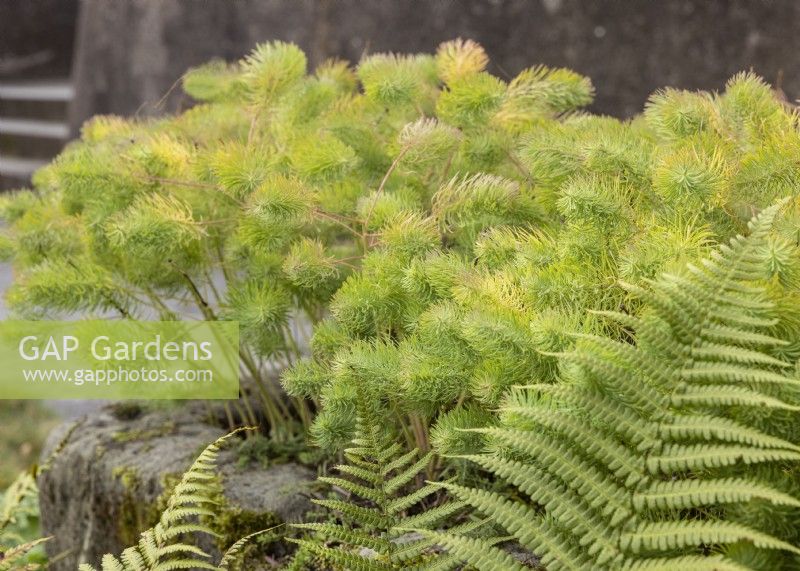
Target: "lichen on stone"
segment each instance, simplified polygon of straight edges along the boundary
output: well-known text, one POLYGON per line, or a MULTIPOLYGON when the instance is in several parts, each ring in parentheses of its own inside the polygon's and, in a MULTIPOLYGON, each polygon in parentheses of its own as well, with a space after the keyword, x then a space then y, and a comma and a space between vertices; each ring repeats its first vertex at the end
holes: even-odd
POLYGON ((145 428, 141 429, 120 431, 113 434, 112 437, 114 441, 121 443, 136 441, 145 441, 174 433, 176 429, 176 424, 170 420, 154 428, 145 428))

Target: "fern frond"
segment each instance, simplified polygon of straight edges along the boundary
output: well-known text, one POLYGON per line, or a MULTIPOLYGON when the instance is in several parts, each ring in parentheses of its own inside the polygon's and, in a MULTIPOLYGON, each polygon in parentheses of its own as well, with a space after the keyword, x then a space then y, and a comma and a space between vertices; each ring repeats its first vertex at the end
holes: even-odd
POLYGON ((293 542, 328 561, 333 564, 352 571, 391 571, 394 567, 390 564, 386 563, 352 553, 341 548, 330 548, 317 541, 290 539, 293 542))
POLYGON ((130 569, 134 569, 138 571, 147 569, 147 565, 143 557, 135 547, 129 547, 123 551, 120 557, 121 561, 126 568, 130 569))
POLYGON ((16 545, 8 549, 0 549, 0 571, 34 571, 41 568, 38 564, 30 563, 26 563, 24 559, 34 548, 50 540, 52 537, 45 537, 16 545))
POLYGON ((239 539, 226 550, 221 559, 219 565, 219 571, 228 571, 229 568, 237 562, 247 544, 257 537, 275 529, 274 527, 263 530, 260 530, 245 536, 239 539))
POLYGON ((633 501, 637 510, 676 510, 702 506, 745 502, 755 499, 765 500, 774 504, 795 507, 800 507, 800 500, 776 489, 759 483, 751 479, 739 478, 724 478, 724 479, 692 480, 681 480, 666 482, 652 482, 649 487, 634 494, 633 501))
POLYGON ((436 492, 436 486, 428 485, 420 488, 405 496, 394 498, 389 501, 386 506, 386 511, 391 514, 399 514, 407 510, 425 498, 436 492))
POLYGON ((358 530, 348 529, 340 525, 324 523, 306 523, 302 524, 294 524, 298 529, 311 530, 325 537, 341 542, 368 548, 380 553, 388 553, 392 547, 389 541, 380 537, 376 537, 369 533, 358 530))
POLYGON ((509 554, 494 546, 491 542, 481 539, 449 534, 445 534, 428 531, 421 532, 433 539, 444 548, 458 553, 458 557, 479 569, 487 571, 524 571, 524 567, 509 554))
MULTIPOLYGON (((637 332, 633 342, 625 343, 595 335, 578 335, 575 350, 559 355, 566 382, 556 385, 536 384, 514 390, 501 407, 501 426, 479 430, 491 440, 494 454, 466 457, 529 496, 530 503, 514 501, 501 494, 444 484, 455 497, 467 502, 514 535, 516 540, 539 555, 548 569, 720 569, 749 568, 735 560, 714 554, 715 550, 745 543, 753 550, 779 552, 769 561, 784 561, 800 551, 787 524, 763 530, 764 523, 798 514, 800 503, 788 481, 774 476, 792 469, 800 459, 796 434, 779 423, 769 424, 769 415, 784 415, 787 423, 797 409, 797 380, 787 364, 768 349, 785 343, 766 332, 775 324, 763 285, 768 276, 769 230, 780 206, 765 210, 750 223, 750 236, 737 236, 703 262, 676 276, 664 276, 644 286, 625 286, 644 302, 638 317, 609 312, 598 312, 637 332)), ((451 553, 466 558, 475 555, 463 543, 453 543, 451 553)), ((480 560, 479 569, 498 568, 500 556, 480 560)))
POLYGON ((389 529, 396 523, 392 516, 381 513, 378 509, 362 506, 342 500, 320 499, 314 499, 314 503, 332 511, 340 512, 345 517, 353 521, 358 521, 362 525, 377 528, 389 529))
POLYGON ((553 520, 538 518, 535 508, 505 499, 502 494, 453 485, 444 486, 462 501, 466 501, 492 520, 514 535, 521 544, 534 553, 543 554, 542 563, 549 566, 564 561, 574 561, 577 569, 579 565, 588 563, 587 555, 596 555, 598 551, 603 551, 597 558, 597 562, 605 565, 610 557, 619 556, 619 552, 613 545, 613 541, 604 540, 612 548, 607 552, 595 544, 585 553, 561 533, 553 520))
POLYGON ((800 554, 800 548, 734 522, 718 521, 688 521, 682 520, 645 523, 634 531, 623 533, 620 539, 621 547, 634 553, 654 551, 666 551, 695 546, 701 544, 722 544, 749 541, 759 548, 784 550, 800 554))
POLYGON ((430 463, 433 456, 433 452, 429 452, 420 457, 415 463, 395 475, 384 483, 384 488, 386 493, 391 495, 393 494, 408 484, 424 470, 430 463))
POLYGON ((614 475, 620 478, 630 478, 628 484, 633 483, 639 479, 643 466, 642 459, 626 447, 612 440, 598 440, 593 437, 595 433, 583 420, 568 412, 551 410, 529 406, 505 406, 504 415, 515 415, 534 421, 540 425, 560 432, 574 441, 587 443, 586 452, 607 465, 614 475))
POLYGON ((734 385, 715 385, 711 386, 686 386, 682 392, 678 392, 672 396, 672 403, 678 407, 687 406, 701 406, 711 408, 722 406, 742 406, 762 408, 770 408, 795 412, 800 410, 800 405, 793 405, 776 398, 745 387, 734 385))
POLYGON ((543 506, 558 524, 574 529, 575 533, 581 537, 580 544, 591 553, 602 550, 609 554, 615 554, 619 551, 612 536, 603 527, 604 521, 582 497, 566 492, 562 482, 543 469, 539 468, 534 465, 487 455, 466 457, 491 472, 513 484, 530 497, 534 503, 543 506))
POLYGON ((467 506, 466 502, 448 501, 448 502, 421 512, 417 514, 405 517, 401 523, 404 529, 436 529, 437 526, 447 522, 447 520, 463 510, 467 506))
POLYGON ((690 569, 693 571, 750 571, 750 568, 745 566, 725 557, 717 555, 707 556, 684 556, 672 558, 650 559, 643 559, 639 561, 628 564, 622 568, 625 571, 672 571, 678 569, 690 569))
POLYGON ((698 415, 690 416, 676 416, 667 423, 662 424, 660 431, 663 438, 667 440, 678 440, 688 439, 712 441, 713 440, 746 445, 757 448, 774 448, 790 450, 800 453, 800 447, 781 438, 774 437, 729 419, 708 415, 698 415))
MULTIPOLYGON (((199 516, 214 518, 217 514, 215 496, 219 489, 209 483, 216 479, 216 461, 221 447, 230 439, 244 430, 252 430, 251 426, 236 430, 218 439, 206 447, 182 476, 180 481, 174 488, 157 524, 152 528, 142 532, 138 544, 124 550, 119 559, 110 553, 102 558, 102 571, 170 571, 180 569, 207 569, 219 571, 220 567, 207 561, 209 555, 201 549, 184 541, 186 535, 201 533, 217 536, 213 529, 195 519, 199 516)), ((92 566, 86 565, 81 568, 87 571, 96 571, 92 566)), ((233 555, 223 559, 227 566, 233 555)))
POLYGON ((319 480, 352 495, 348 500, 314 500, 316 504, 337 512, 343 523, 317 523, 295 524, 296 528, 312 532, 309 538, 297 542, 333 565, 340 565, 348 569, 377 569, 392 568, 391 563, 408 560, 433 546, 426 540, 415 538, 401 547, 396 543, 410 526, 414 528, 431 528, 453 517, 466 506, 464 502, 448 502, 404 518, 404 512, 440 490, 439 486, 430 484, 414 489, 412 483, 431 463, 432 453, 420 454, 418 449, 407 450, 387 434, 379 422, 374 403, 360 394, 357 431, 345 453, 348 463, 336 467, 338 471, 351 477, 320 477, 319 480), (328 539, 340 543, 335 550, 323 544, 328 539), (376 557, 361 557, 362 550, 370 550, 376 557))
POLYGON ((329 477, 320 477, 319 480, 331 486, 340 488, 348 492, 377 503, 382 500, 384 496, 382 491, 365 485, 355 483, 349 480, 343 478, 329 477))
POLYGON ((537 458, 577 493, 584 495, 592 506, 606 516, 615 524, 632 515, 627 503, 625 489, 594 466, 591 462, 584 458, 567 443, 544 433, 539 441, 528 438, 525 434, 513 430, 495 429, 487 429, 486 432, 502 446, 508 446, 532 458, 537 458))
POLYGON ((652 473, 670 473, 693 469, 699 470, 731 466, 742 462, 747 465, 783 461, 795 461, 800 460, 800 453, 782 449, 756 448, 747 446, 698 444, 694 445, 669 444, 665 446, 661 454, 649 457, 647 461, 648 470, 652 473))

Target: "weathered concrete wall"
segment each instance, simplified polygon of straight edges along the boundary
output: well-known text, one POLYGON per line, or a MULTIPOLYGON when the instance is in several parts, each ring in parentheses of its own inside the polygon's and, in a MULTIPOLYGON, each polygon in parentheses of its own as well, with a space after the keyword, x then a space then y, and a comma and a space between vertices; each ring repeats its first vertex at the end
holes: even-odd
POLYGON ((0 77, 11 76, 16 78, 49 76, 68 77, 70 72, 78 9, 78 0, 0 0, 0 77))
POLYGON ((239 58, 257 42, 275 38, 296 42, 308 52, 313 63, 334 54, 356 61, 364 51, 433 51, 441 41, 458 36, 473 38, 486 46, 498 75, 511 75, 534 63, 571 67, 592 77, 597 87, 596 111, 624 116, 638 112, 651 91, 665 85, 693 88, 719 89, 736 71, 752 68, 772 82, 780 83, 791 99, 800 94, 800 35, 795 33, 800 23, 800 3, 793 0, 592 0, 252 0, 133 0, 122 2, 83 0, 76 60, 76 82, 80 92, 73 116, 76 123, 95 113, 153 113, 180 106, 180 96, 174 92, 160 107, 156 105, 185 69, 216 56, 231 59, 239 58))

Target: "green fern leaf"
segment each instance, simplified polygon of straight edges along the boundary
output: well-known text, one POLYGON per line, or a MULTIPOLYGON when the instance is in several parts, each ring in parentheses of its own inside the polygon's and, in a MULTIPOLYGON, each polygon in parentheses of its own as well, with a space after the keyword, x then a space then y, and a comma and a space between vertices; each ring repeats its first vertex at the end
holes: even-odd
POLYGON ((623 533, 620 539, 621 546, 636 553, 659 550, 664 551, 683 548, 700 544, 720 544, 744 541, 752 542, 756 547, 771 549, 780 549, 800 554, 800 548, 774 538, 737 523, 721 521, 665 521, 643 524, 632 532, 623 533))
POLYGON ((740 462, 748 465, 754 464, 783 461, 795 461, 800 460, 800 453, 781 449, 757 448, 746 446, 697 444, 693 445, 670 444, 666 446, 661 454, 652 456, 647 459, 647 466, 649 471, 654 474, 663 473, 671 473, 677 471, 706 469, 730 466, 740 462))
POLYGON ((688 386, 672 396, 672 402, 676 407, 689 406, 696 406, 710 408, 725 406, 741 406, 783 410, 795 412, 800 410, 800 406, 787 403, 777 398, 737 385, 714 385, 712 386, 688 386))
MULTIPOLYGON (((444 487, 514 535, 516 540, 539 555, 547 569, 746 569, 747 565, 734 559, 735 546, 746 545, 754 554, 771 551, 769 562, 786 562, 781 568, 792 568, 793 555, 798 553, 792 523, 800 508, 787 474, 793 473, 800 458, 794 425, 799 381, 772 349, 785 346, 785 341, 771 335, 775 322, 765 288, 768 232, 779 208, 766 209, 750 223, 750 237, 737 236, 704 262, 677 276, 664 276, 643 287, 625 286, 644 303, 638 317, 607 311, 595 312, 636 333, 629 344, 595 335, 578 335, 575 350, 559 354, 564 381, 555 385, 540 383, 514 389, 501 406, 501 426, 477 430, 489 438, 492 454, 465 457, 529 497, 521 502, 502 494, 448 484, 444 487)), ((451 554, 475 563, 478 569, 501 569, 501 555, 476 557, 470 546, 456 540, 446 546, 451 554)))
POLYGON ((637 510, 677 510, 712 505, 745 502, 756 498, 780 505, 800 507, 800 500, 778 490, 751 480, 739 478, 728 478, 713 480, 681 480, 666 482, 653 482, 648 489, 636 493, 632 499, 637 510))
POLYGON ((320 556, 325 560, 344 569, 352 571, 390 571, 394 568, 392 565, 363 557, 340 548, 335 549, 327 547, 315 541, 299 540, 289 539, 293 542, 313 553, 320 556))
MULTIPOLYGON (((360 481, 338 477, 319 477, 320 481, 366 500, 369 505, 362 505, 353 500, 315 500, 315 503, 338 512, 342 523, 316 523, 294 524, 296 528, 311 532, 308 538, 297 541, 300 545, 324 559, 327 563, 349 569, 393 569, 395 563, 406 561, 419 556, 432 547, 431 542, 415 537, 403 545, 399 544, 410 524, 415 528, 430 528, 463 510, 464 502, 450 502, 435 506, 403 519, 404 512, 440 490, 438 486, 430 484, 414 489, 411 484, 431 462, 432 453, 420 454, 418 449, 406 450, 386 433, 381 425, 373 402, 362 394, 358 401, 359 415, 356 434, 345 454, 348 464, 337 466, 338 471, 360 481), (339 543, 339 547, 334 549, 324 544, 329 538, 339 543), (375 557, 362 557, 362 550, 368 550, 375 557)), ((452 558, 448 557, 448 564, 442 563, 442 569, 451 568, 452 558)), ((439 558, 434 554, 429 564, 434 564, 439 558)))
POLYGON ((758 448, 778 448, 800 452, 800 447, 789 442, 784 439, 771 436, 763 432, 743 425, 729 419, 706 415, 696 415, 690 416, 682 415, 673 417, 661 426, 661 433, 665 439, 679 441, 684 439, 728 442, 747 445, 758 448))
POLYGON ((628 564, 623 569, 623 571, 673 571, 679 569, 688 569, 694 571, 750 571, 750 568, 722 556, 710 556, 706 557, 698 556, 685 556, 681 557, 656 559, 645 559, 628 564))
POLYGON ((485 540, 449 534, 439 534, 429 531, 423 533, 436 540, 436 543, 448 549, 458 553, 458 557, 479 569, 486 571, 524 571, 525 568, 510 555, 504 552, 485 540))

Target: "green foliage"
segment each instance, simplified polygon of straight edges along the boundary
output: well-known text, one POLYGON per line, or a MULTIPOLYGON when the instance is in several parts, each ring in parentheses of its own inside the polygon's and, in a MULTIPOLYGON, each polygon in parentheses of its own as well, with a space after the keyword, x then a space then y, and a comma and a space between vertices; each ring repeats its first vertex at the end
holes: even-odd
POLYGON ((45 459, 42 465, 34 465, 28 470, 19 473, 15 479, 0 495, 0 571, 34 571, 45 568, 47 559, 39 547, 51 538, 39 538, 38 524, 39 512, 38 500, 40 494, 35 480, 51 468, 79 423, 75 423, 65 431, 61 439, 45 459))
MULTIPOLYGON (((0 211, 10 226, 0 241, 0 254, 13 260, 18 278, 7 299, 17 314, 40 317, 90 313, 174 319, 190 311, 207 319, 234 319, 242 323, 241 367, 259 386, 243 391, 248 402, 232 404, 237 416, 256 425, 263 412, 273 436, 296 442, 290 428, 302 421, 318 443, 334 452, 356 435, 361 395, 370 394, 381 407, 382 424, 413 448, 473 456, 499 428, 477 433, 475 427, 492 425, 493 411, 523 396, 513 387, 538 382, 517 408, 526 410, 570 396, 591 367, 606 362, 610 379, 620 371, 606 360, 629 358, 631 329, 638 331, 637 356, 646 351, 658 315, 681 303, 637 292, 664 271, 673 272, 689 296, 707 295, 687 265, 746 230, 749 218, 782 196, 794 196, 800 178, 798 117, 753 73, 734 76, 720 95, 667 89, 652 95, 642 116, 625 122, 580 111, 594 96, 591 81, 568 70, 534 66, 505 82, 489 73, 486 52, 472 41, 456 40, 443 44, 435 55, 370 54, 355 67, 331 60, 308 74, 306 57, 294 46, 280 42, 262 44, 239 63, 211 63, 186 73, 183 87, 201 103, 178 116, 147 121, 98 116, 83 127, 82 137, 34 177, 34 189, 2 198, 0 211), (291 401, 281 401, 275 384, 277 370, 291 401), (628 317, 608 320, 590 309, 628 317)), ((748 316, 763 304, 767 317, 739 317, 736 328, 768 323, 758 346, 724 328, 706 357, 771 367, 800 358, 799 271, 800 210, 796 197, 757 251, 764 270, 761 298, 743 308, 748 316)), ((677 511, 697 523, 694 535, 658 546, 617 538, 614 550, 583 552, 572 544, 559 556, 621 561, 636 549, 648 551, 651 569, 661 565, 649 549, 726 544, 725 558, 741 562, 779 557, 732 541, 745 525, 791 544, 791 518, 776 517, 777 533, 754 502, 730 501, 723 510, 692 506, 677 511), (710 526, 721 512, 726 525, 710 526)), ((775 382, 773 388, 729 386, 713 396, 699 391, 684 415, 691 418, 711 396, 719 400, 703 421, 711 421, 735 404, 737 425, 793 443, 792 401, 775 382), (760 403, 772 412, 756 411, 743 403, 760 403)), ((435 536, 477 567, 493 560, 514 567, 490 539, 435 536)), ((608 396, 658 418, 659 388, 642 395, 627 386, 608 396)), ((708 454, 720 464, 704 467, 718 479, 735 478, 733 459, 761 440, 745 438, 730 455, 708 454)), ((648 470, 705 477, 692 460, 676 457, 648 470)), ((676 452, 694 427, 676 425, 675 433, 650 436, 676 452)), ((508 532, 529 529, 513 518, 538 519, 508 498, 508 532)), ((711 424, 709 440, 737 432, 731 424, 711 424)), ((520 534, 544 554, 547 533, 520 534)), ((604 452, 622 455, 627 432, 616 446, 605 442, 604 452)), ((689 324, 675 322, 679 335, 697 335, 689 324)), ((730 306, 714 319, 736 320, 730 306)), ((654 525, 663 508, 652 505, 654 525)), ((495 496, 469 496, 471 504, 495 496)))
POLYGON ((489 59, 483 48, 473 40, 464 40, 459 38, 442 44, 438 48, 436 56, 436 64, 439 75, 444 82, 448 84, 458 80, 483 71, 487 66, 489 59))
MULTIPOLYGON (((769 232, 778 209, 770 206, 751 222, 749 237, 736 237, 682 274, 664 274, 644 288, 629 286, 644 303, 638 317, 618 312, 600 312, 636 334, 628 343, 597 335, 579 335, 576 348, 560 355, 563 379, 559 385, 539 383, 514 390, 501 405, 499 426, 473 430, 491 442, 492 453, 467 456, 472 462, 519 489, 524 500, 514 500, 503 494, 446 483, 442 487, 512 533, 522 546, 538 555, 546 569, 788 569, 796 567, 800 551, 796 523, 800 508, 796 474, 800 451, 794 426, 800 392, 794 364, 776 357, 775 350, 788 342, 769 334, 780 318, 772 318, 773 305, 767 297, 769 232)), ((439 540, 450 552, 481 569, 513 568, 499 555, 489 557, 456 535, 439 540)))
MULTIPOLYGON (((592 99, 591 82, 569 71, 533 66, 506 84, 486 74, 487 55, 474 42, 454 41, 440 46, 435 65, 443 85, 431 117, 406 124, 395 145, 384 150, 389 162, 375 192, 360 199, 355 214, 365 252, 357 271, 349 275, 331 298, 329 317, 315 326, 310 357, 283 375, 289 393, 306 395, 322 406, 311 432, 324 447, 342 447, 353 436, 351 397, 365 386, 377 392, 402 425, 421 417, 425 429, 409 439, 412 446, 425 447, 432 434, 456 407, 465 425, 480 423, 512 386, 528 383, 532 374, 546 382, 558 381, 560 363, 550 354, 570 349, 575 343, 569 333, 604 334, 621 341, 627 338, 626 326, 591 315, 588 309, 637 312, 641 302, 617 284, 621 279, 640 286, 664 271, 678 271, 729 237, 743 231, 752 213, 793 192, 800 169, 788 158, 800 142, 795 114, 778 101, 763 82, 748 73, 733 78, 722 95, 667 90, 653 94, 642 117, 626 122, 577 111, 592 99), (352 368, 353 359, 367 366, 352 368)), ((798 226, 792 222, 774 230, 772 265, 790 282, 798 226)), ((373 64, 394 81, 400 81, 399 60, 380 57, 373 64)), ((782 304, 786 291, 770 290, 772 302, 782 304)), ((789 337, 800 330, 786 319, 789 337)), ((449 447, 439 436, 433 442, 449 447)))
POLYGON ((42 567, 30 558, 32 550, 50 538, 30 539, 23 537, 23 530, 26 526, 28 520, 35 519, 38 515, 36 504, 38 493, 34 477, 30 472, 22 472, 3 493, 0 497, 0 570, 5 571, 20 570, 33 571, 42 567))
MULTIPOLYGON (((315 499, 315 503, 338 515, 338 521, 332 522, 297 524, 293 526, 309 533, 306 538, 292 540, 300 546, 296 562, 313 556, 332 568, 368 570, 401 569, 453 569, 459 561, 449 556, 439 557, 429 552, 434 542, 407 532, 416 529, 432 529, 454 518, 466 504, 462 502, 452 502, 436 505, 439 486, 419 483, 432 460, 432 453, 422 454, 415 448, 407 451, 391 435, 381 423, 374 403, 361 395, 355 438, 344 452, 347 463, 336 467, 341 477, 320 477, 320 481, 340 491, 345 497, 341 499, 315 499)), ((466 524, 460 527, 467 534, 476 524, 466 524)))
POLYGON ((376 54, 366 58, 358 65, 357 74, 363 86, 364 92, 369 100, 389 107, 398 107, 415 104, 419 105, 423 104, 427 95, 435 93, 437 79, 434 61, 428 56, 410 56, 390 54, 376 54))
POLYGON ((273 103, 273 99, 280 95, 299 81, 306 73, 307 61, 305 55, 296 46, 282 42, 275 42, 258 45, 253 51, 242 63, 242 73, 241 80, 245 87, 249 99, 256 105, 273 103))
POLYGON ((540 219, 529 182, 515 179, 517 128, 507 129, 497 113, 514 114, 514 124, 534 124, 589 101, 591 91, 587 80, 563 71, 538 69, 523 73, 510 92, 505 83, 485 72, 487 56, 476 43, 458 40, 442 45, 437 56, 381 54, 365 57, 354 70, 346 62, 330 61, 308 74, 306 57, 297 47, 279 41, 263 44, 238 63, 214 62, 189 71, 182 80, 186 92, 202 103, 178 116, 144 120, 96 117, 83 126, 81 137, 34 177, 34 189, 3 198, 0 210, 10 226, 0 245, 3 257, 12 259, 18 277, 7 299, 17 315, 41 318, 92 314, 172 319, 198 313, 205 319, 237 319, 243 323, 242 369, 261 387, 246 397, 260 400, 236 412, 253 424, 260 404, 274 436, 298 419, 309 420, 306 404, 295 399, 287 406, 275 402, 274 370, 297 363, 306 344, 300 327, 288 327, 291 320, 315 324, 323 318, 335 292, 341 290, 332 312, 347 322, 341 329, 349 335, 397 334, 411 324, 413 299, 400 285, 407 266, 453 243, 468 252, 478 233, 493 225, 525 225, 540 219))

